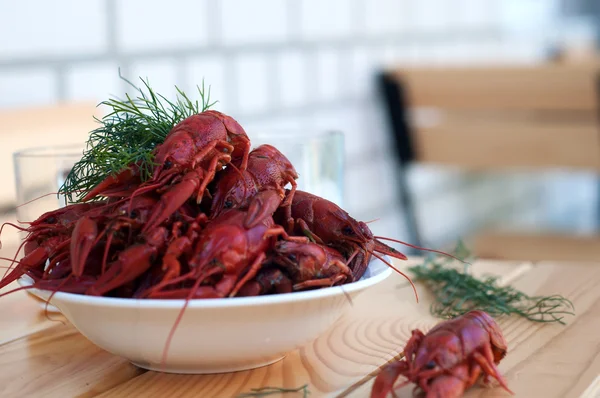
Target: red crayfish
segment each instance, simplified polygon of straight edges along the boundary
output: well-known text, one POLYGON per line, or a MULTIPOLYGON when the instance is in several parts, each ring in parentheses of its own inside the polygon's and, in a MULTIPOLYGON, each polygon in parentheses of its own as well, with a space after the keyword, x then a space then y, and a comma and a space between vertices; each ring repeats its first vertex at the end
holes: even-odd
POLYGON ((483 373, 485 383, 491 377, 495 378, 505 390, 513 394, 497 367, 507 352, 507 344, 498 325, 491 316, 482 311, 471 311, 463 315, 436 325, 426 334, 415 328, 404 350, 404 358, 385 366, 376 378, 371 391, 371 398, 385 398, 394 388, 394 383, 399 376, 404 376, 407 380, 397 387, 413 382, 425 392, 428 398, 438 397, 455 398, 462 396, 467 389, 475 384, 483 373))
POLYGON ((406 256, 393 248, 381 242, 380 240, 389 240, 424 250, 442 253, 436 250, 421 248, 393 239, 375 236, 373 234, 365 222, 359 221, 350 216, 347 212, 332 202, 318 196, 300 190, 296 190, 290 206, 282 207, 276 212, 276 218, 280 224, 287 226, 288 233, 293 234, 305 235, 313 242, 329 246, 337 250, 346 258, 353 275, 353 281, 361 278, 373 256, 385 262, 408 280, 413 288, 416 297, 418 298, 416 288, 410 278, 383 259, 378 253, 384 254, 402 260, 407 260, 406 256))

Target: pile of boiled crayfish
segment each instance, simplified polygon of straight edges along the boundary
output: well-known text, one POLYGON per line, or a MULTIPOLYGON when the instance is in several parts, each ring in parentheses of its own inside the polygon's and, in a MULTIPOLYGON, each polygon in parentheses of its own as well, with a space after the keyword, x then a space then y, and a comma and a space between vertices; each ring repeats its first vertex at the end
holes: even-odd
POLYGON ((181 299, 217 298, 274 294, 340 285, 361 279, 372 257, 382 254, 405 260, 405 255, 379 241, 364 222, 356 221, 345 211, 330 201, 297 189, 298 174, 288 159, 272 145, 262 145, 252 149, 250 140, 241 125, 231 117, 217 111, 209 110, 187 117, 172 128, 164 141, 155 147, 152 173, 150 179, 141 179, 139 164, 132 164, 93 187, 80 201, 44 214, 23 229, 28 234, 18 251, 25 250, 21 261, 11 260, 10 270, 0 282, 0 289, 26 274, 33 279, 35 288, 88 295, 130 298, 181 299))

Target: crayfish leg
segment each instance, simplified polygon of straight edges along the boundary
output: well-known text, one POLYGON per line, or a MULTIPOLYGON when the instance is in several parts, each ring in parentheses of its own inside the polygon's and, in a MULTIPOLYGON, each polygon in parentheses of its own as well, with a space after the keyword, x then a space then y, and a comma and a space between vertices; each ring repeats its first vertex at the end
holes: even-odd
POLYGON ((439 397, 450 398, 458 398, 462 397, 466 389, 470 386, 467 381, 469 377, 469 369, 468 365, 460 365, 453 369, 451 374, 444 374, 437 377, 428 386, 421 386, 422 389, 427 392, 426 398, 435 398, 439 397))
MULTIPOLYGON (((391 392, 395 389, 394 384, 400 375, 404 375, 408 370, 408 366, 406 360, 399 360, 391 363, 382 368, 382 369, 375 379, 371 392, 370 398, 386 398, 390 392, 391 392)), ((409 383, 409 379, 404 382, 395 388, 398 388, 401 387, 409 383)))
POLYGON ((249 159, 249 155, 251 148, 251 143, 249 140, 244 142, 242 145, 243 151, 243 155, 241 163, 239 167, 240 170, 246 170, 247 168, 248 163, 249 159))
POLYGON ((413 371, 412 366, 412 361, 417 349, 421 344, 424 338, 425 338, 425 334, 419 329, 415 329, 411 331, 411 336, 406 344, 404 351, 404 356, 407 361, 409 370, 411 372, 413 371))
POLYGON ((341 274, 333 278, 325 278, 308 280, 294 285, 293 288, 295 291, 309 288, 318 287, 329 287, 334 285, 337 283, 342 281, 347 278, 347 275, 341 274))
POLYGON ((281 205, 285 207, 290 207, 290 212, 293 199, 293 197, 297 189, 297 184, 295 180, 292 176, 288 174, 287 177, 287 182, 291 183, 291 188, 285 198, 281 205))
MULTIPOLYGON (((230 156, 229 154, 234 150, 233 146, 225 141, 214 140, 205 145, 199 152, 195 154, 192 162, 191 167, 194 168, 207 156, 209 152, 216 148, 217 145, 222 146, 227 152, 216 158, 222 158, 226 156, 229 162, 230 156)), ((211 162, 215 159, 213 158, 211 162)))
POLYGON ((243 286, 247 282, 256 276, 256 275, 261 268, 262 264, 266 257, 266 254, 262 251, 255 259, 251 265, 250 268, 246 274, 241 280, 237 282, 235 286, 229 295, 229 297, 234 297, 237 293, 243 286))
POLYGON ((313 232, 310 229, 307 224, 303 219, 299 218, 295 221, 300 227, 305 236, 313 243, 324 244, 323 240, 317 235, 313 232))
POLYGON ((472 364, 471 366, 468 383, 468 387, 474 385, 481 375, 482 370, 480 366, 477 364, 472 364))
POLYGON ((277 236, 281 236, 286 240, 291 242, 304 243, 309 243, 309 239, 306 237, 296 236, 292 236, 288 235, 284 228, 281 226, 277 226, 267 229, 263 236, 265 238, 277 236))
POLYGON ((198 190, 196 201, 197 204, 200 204, 206 191, 210 194, 207 188, 208 184, 214 179, 218 165, 219 161, 226 160, 228 163, 230 160, 230 155, 226 154, 224 154, 217 156, 213 157, 207 171, 198 190))
POLYGON ((504 378, 500 373, 494 363, 492 354, 491 349, 487 344, 484 347, 485 356, 476 350, 473 354, 473 358, 481 368, 486 375, 490 375, 497 379, 501 386, 508 392, 514 395, 514 392, 510 390, 504 378))

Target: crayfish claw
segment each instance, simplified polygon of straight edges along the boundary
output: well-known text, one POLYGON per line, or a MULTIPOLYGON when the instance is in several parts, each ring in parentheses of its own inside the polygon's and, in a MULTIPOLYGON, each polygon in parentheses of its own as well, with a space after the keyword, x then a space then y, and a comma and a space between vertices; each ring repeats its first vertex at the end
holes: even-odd
POLYGON ((82 276, 85 264, 88 256, 95 243, 98 234, 97 223, 88 217, 83 215, 76 223, 72 234, 72 238, 70 243, 71 259, 71 264, 73 272, 73 275, 78 277, 82 276))
POLYGON ((250 229, 253 228, 262 222, 267 218, 272 216, 281 203, 282 197, 274 190, 266 190, 256 194, 248 207, 246 217, 243 224, 244 228, 250 229))

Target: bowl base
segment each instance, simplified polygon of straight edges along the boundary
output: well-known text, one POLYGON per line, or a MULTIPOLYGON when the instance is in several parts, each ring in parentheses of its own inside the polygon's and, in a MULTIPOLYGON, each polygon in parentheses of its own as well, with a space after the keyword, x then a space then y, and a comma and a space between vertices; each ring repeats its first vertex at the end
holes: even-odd
POLYGON ((152 371, 163 373, 186 374, 211 374, 235 372, 254 369, 270 365, 279 361, 286 357, 284 355, 253 362, 247 362, 242 364, 212 365, 200 366, 196 365, 192 365, 188 367, 180 367, 176 365, 163 367, 159 364, 134 362, 130 362, 137 367, 152 371))

